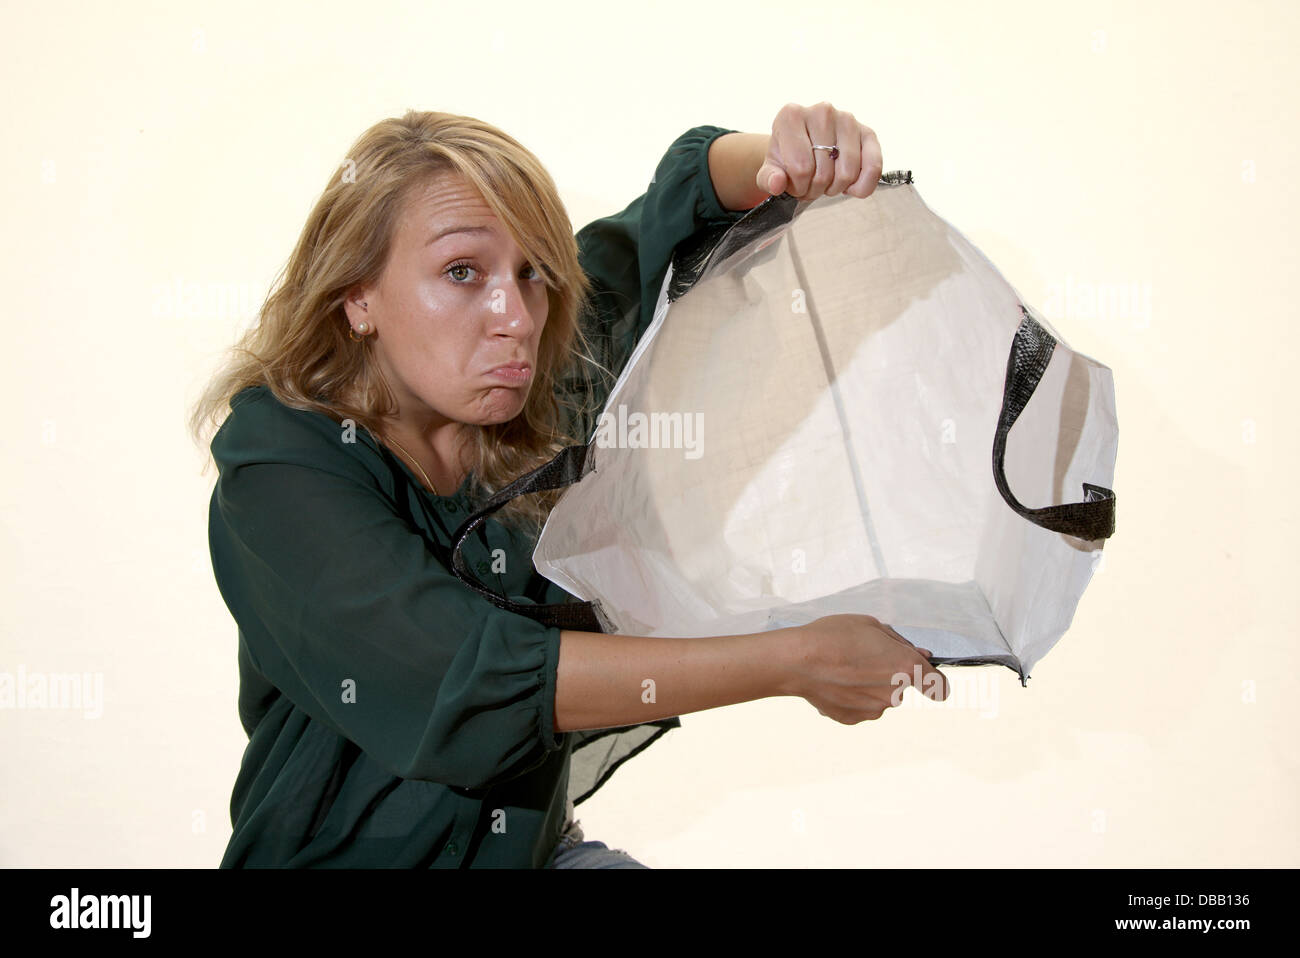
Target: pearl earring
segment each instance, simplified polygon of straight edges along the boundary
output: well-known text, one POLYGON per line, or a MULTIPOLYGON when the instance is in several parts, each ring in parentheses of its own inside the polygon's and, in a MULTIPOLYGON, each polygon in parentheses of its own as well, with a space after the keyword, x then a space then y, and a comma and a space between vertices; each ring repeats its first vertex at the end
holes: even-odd
MULTIPOLYGON (((370 331, 370 327, 368 323, 363 321, 359 323, 355 330, 349 326, 349 337, 355 341, 361 341, 370 331)), ((363 309, 368 309, 368 304, 364 302, 360 304, 363 309)))

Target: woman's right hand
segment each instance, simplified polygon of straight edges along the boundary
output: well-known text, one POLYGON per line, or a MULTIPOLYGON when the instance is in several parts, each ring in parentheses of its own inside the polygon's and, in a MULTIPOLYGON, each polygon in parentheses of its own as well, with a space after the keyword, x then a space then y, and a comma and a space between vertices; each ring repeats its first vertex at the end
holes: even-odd
POLYGON ((822 714, 847 726, 880 718, 889 706, 901 704, 904 689, 911 685, 936 702, 947 699, 949 687, 944 675, 928 661, 930 651, 913 645, 887 625, 870 615, 840 614, 821 618, 797 628, 801 646, 785 693, 803 697, 822 714))

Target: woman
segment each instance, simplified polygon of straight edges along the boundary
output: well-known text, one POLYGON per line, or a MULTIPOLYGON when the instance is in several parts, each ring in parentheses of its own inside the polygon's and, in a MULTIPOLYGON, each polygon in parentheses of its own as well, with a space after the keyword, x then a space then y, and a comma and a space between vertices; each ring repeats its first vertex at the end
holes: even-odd
MULTIPOLYGON (((574 235, 552 180, 532 154, 496 128, 471 118, 413 111, 367 130, 325 189, 262 315, 193 412, 196 435, 226 415, 210 445, 220 473, 210 507, 210 545, 217 584, 239 628, 240 717, 250 740, 232 796, 232 836, 221 867, 643 867, 621 851, 583 840, 569 796, 572 752, 592 740, 579 730, 616 729, 643 748, 680 714, 775 695, 800 695, 840 723, 876 719, 890 705, 899 674, 937 676, 927 656, 870 616, 836 616, 762 635, 691 639, 615 636, 550 627, 493 606, 453 577, 447 562, 451 532, 486 496, 588 435, 609 388, 647 325, 674 246, 703 227, 733 221, 770 193, 870 195, 882 168, 876 136, 845 111, 789 105, 778 112, 771 137, 697 126, 673 142, 643 197, 574 235), (643 702, 641 681, 651 675, 658 683, 655 703, 643 702)), ((515 600, 548 603, 571 599, 532 570, 530 552, 555 492, 515 500, 484 525, 465 553, 482 578, 515 600)))

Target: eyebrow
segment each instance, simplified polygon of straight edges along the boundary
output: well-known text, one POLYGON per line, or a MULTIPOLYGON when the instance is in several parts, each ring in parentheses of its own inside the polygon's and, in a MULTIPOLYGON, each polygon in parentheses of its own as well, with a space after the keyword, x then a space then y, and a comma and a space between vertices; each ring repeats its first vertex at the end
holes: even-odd
POLYGON ((475 226, 462 225, 458 226, 451 226, 431 236, 426 245, 431 245, 446 236, 456 233, 486 233, 491 232, 488 227, 480 226, 475 226))

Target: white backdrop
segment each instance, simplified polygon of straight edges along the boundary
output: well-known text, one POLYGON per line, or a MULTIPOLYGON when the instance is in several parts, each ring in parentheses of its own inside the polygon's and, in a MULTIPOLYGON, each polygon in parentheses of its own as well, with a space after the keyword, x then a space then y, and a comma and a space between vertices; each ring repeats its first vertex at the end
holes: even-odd
POLYGON ((910 168, 927 203, 969 237, 1078 350, 1113 367, 1121 430, 1116 480, 1117 531, 1069 632, 1023 690, 1008 669, 950 669, 951 703, 908 702, 879 721, 841 727, 798 698, 774 699, 697 714, 622 770, 579 812, 585 832, 654 866, 1297 865, 1298 853, 1296 534, 1294 400, 1297 138, 1284 119, 1297 116, 1297 5, 959 3, 716 4, 493 4, 487 13, 447 3, 8 4, 0 44, 5 148, 0 156, 4 288, 9 291, 0 490, 0 691, 66 674, 89 675, 83 708, 42 708, 0 696, 0 866, 216 866, 229 835, 228 802, 245 741, 236 714, 235 627, 215 587, 206 551, 207 504, 215 477, 183 430, 186 409, 287 258, 315 198, 355 137, 377 120, 416 107, 476 115, 505 129, 536 153, 556 178, 576 226, 620 209, 642 191, 668 143, 698 123, 766 133, 782 103, 829 100, 877 130, 887 170, 910 168))

